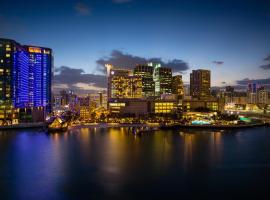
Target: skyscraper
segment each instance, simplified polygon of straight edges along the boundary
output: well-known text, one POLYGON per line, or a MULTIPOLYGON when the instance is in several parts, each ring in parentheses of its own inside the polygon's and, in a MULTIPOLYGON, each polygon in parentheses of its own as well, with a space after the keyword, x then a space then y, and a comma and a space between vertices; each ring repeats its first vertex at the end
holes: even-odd
POLYGON ((257 98, 257 84, 255 83, 249 83, 247 87, 247 99, 248 103, 252 104, 256 104, 258 99, 257 98))
POLYGON ((211 78, 211 72, 208 70, 199 69, 197 70, 192 70, 192 72, 190 75, 190 94, 192 97, 200 99, 210 97, 211 78))
POLYGON ((51 82, 52 58, 52 50, 48 48, 40 47, 29 46, 25 46, 26 51, 27 50, 29 57, 29 106, 34 107, 46 107, 46 112, 51 112, 51 82))
MULTIPOLYGON (((41 110, 43 109, 50 113, 51 109, 51 79, 52 57, 52 53, 51 49, 39 47, 35 47, 23 46, 13 40, 5 39, 0 38, 0 71, 1 75, 0 84, 0 114, 0 120, 6 121, 7 120, 18 120, 19 116, 15 116, 16 113, 20 112, 20 109, 24 108, 24 110, 28 108, 31 110, 41 110)), ((32 113, 30 116, 34 116, 32 113)))
POLYGON ((138 65, 134 68, 133 75, 136 76, 141 77, 142 79, 142 96, 145 97, 151 97, 155 96, 155 83, 153 79, 153 68, 152 66, 144 65, 138 65))
POLYGON ((108 82, 109 81, 108 87, 109 85, 108 91, 109 91, 108 95, 108 99, 115 98, 142 98, 142 78, 137 76, 132 76, 132 72, 130 70, 120 69, 111 69, 111 70, 108 82))
POLYGON ((155 96, 159 96, 162 94, 171 94, 172 92, 172 70, 169 68, 163 67, 162 68, 160 64, 155 64, 151 63, 150 66, 154 66, 153 79, 154 77, 155 87, 155 96))
POLYGON ((172 77, 172 93, 177 95, 178 99, 182 99, 184 95, 184 88, 182 79, 182 75, 176 75, 172 77))

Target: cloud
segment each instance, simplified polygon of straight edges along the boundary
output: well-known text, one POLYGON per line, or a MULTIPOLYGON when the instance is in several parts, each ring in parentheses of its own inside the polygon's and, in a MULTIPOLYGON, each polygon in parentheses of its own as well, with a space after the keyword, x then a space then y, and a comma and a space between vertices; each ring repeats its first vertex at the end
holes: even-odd
POLYGON ((238 80, 235 82, 239 85, 247 85, 249 83, 256 83, 264 85, 270 85, 270 78, 262 79, 254 79, 244 78, 246 79, 238 80))
POLYGON ((270 63, 270 55, 269 55, 263 59, 265 60, 263 61, 269 61, 270 63))
POLYGON ((102 75, 89 74, 85 73, 83 69, 77 69, 65 66, 62 66, 55 69, 55 74, 53 80, 53 88, 56 93, 60 90, 65 89, 70 89, 75 91, 76 93, 83 94, 95 91, 106 90, 107 84, 107 80, 106 76, 102 75))
POLYGON ((270 70, 270 55, 269 55, 262 60, 267 63, 265 64, 264 64, 260 66, 259 67, 264 70, 270 70))
POLYGON ((86 16, 91 14, 91 10, 89 6, 81 2, 77 2, 79 3, 75 4, 74 8, 76 12, 80 15, 86 16))
POLYGON ((265 70, 270 70, 270 63, 267 64, 259 66, 261 67, 259 68, 261 68, 265 70))
POLYGON ((170 60, 167 62, 164 61, 160 58, 146 58, 132 55, 127 53, 123 53, 122 51, 117 50, 113 50, 110 55, 111 56, 106 56, 101 58, 96 61, 97 65, 97 69, 102 72, 105 73, 106 69, 105 68, 105 64, 112 64, 113 66, 120 67, 126 69, 132 69, 138 64, 146 64, 150 62, 156 63, 160 63, 162 66, 172 68, 173 72, 176 73, 180 73, 187 70, 189 68, 188 64, 184 61, 180 59, 176 59, 170 60))
POLYGON ((132 0, 112 0, 113 3, 117 4, 121 4, 128 3, 132 2, 132 0))
POLYGON ((217 64, 215 65, 220 65, 224 64, 224 61, 214 61, 211 63, 217 64))

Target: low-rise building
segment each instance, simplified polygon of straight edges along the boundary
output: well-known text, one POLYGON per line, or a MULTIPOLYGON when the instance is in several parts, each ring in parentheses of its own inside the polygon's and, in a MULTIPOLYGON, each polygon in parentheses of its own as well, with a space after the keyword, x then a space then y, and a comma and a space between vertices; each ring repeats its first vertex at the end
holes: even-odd
POLYGON ((196 99, 192 98, 194 99, 184 99, 183 102, 183 110, 188 112, 191 111, 207 111, 205 110, 214 111, 222 111, 224 110, 224 106, 225 104, 224 99, 220 98, 210 98, 202 100, 203 99, 196 99))

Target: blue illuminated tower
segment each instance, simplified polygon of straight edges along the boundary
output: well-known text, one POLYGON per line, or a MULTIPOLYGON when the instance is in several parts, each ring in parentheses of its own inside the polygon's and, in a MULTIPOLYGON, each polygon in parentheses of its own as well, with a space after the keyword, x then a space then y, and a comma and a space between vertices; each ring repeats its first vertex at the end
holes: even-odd
POLYGON ((13 123, 15 119, 19 119, 21 115, 25 119, 21 121, 31 121, 30 118, 40 121, 45 116, 44 114, 51 112, 51 86, 52 66, 53 58, 51 49, 47 48, 31 46, 23 46, 13 40, 5 39, 0 38, 0 112, 0 124, 13 123))
POLYGON ((52 60, 53 62, 52 55, 52 50, 48 48, 29 46, 25 46, 25 48, 28 52, 29 56, 29 105, 32 107, 44 107, 46 108, 46 112, 51 112, 51 80, 52 60))

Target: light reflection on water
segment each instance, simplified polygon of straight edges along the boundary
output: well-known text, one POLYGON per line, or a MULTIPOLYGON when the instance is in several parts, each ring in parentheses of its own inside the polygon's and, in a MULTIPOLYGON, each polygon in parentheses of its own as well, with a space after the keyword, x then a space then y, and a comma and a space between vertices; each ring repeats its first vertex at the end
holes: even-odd
POLYGON ((193 191, 198 191, 192 195, 207 195, 221 193, 228 194, 224 191, 230 190, 242 195, 241 190, 246 191, 250 187, 261 192, 265 186, 265 181, 270 182, 270 141, 269 128, 262 127, 254 129, 244 129, 239 131, 183 130, 162 130, 138 137, 128 133, 127 128, 84 128, 78 129, 74 128, 65 133, 47 134, 38 130, 0 132, 0 192, 5 198, 22 199, 36 199, 44 196, 48 199, 56 199, 77 198, 87 196, 94 198, 122 197, 127 198, 131 196, 136 197, 149 197, 155 195, 159 197, 171 195, 188 196, 193 191))

